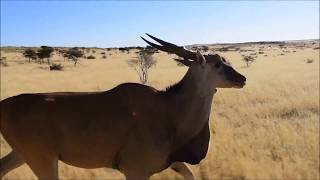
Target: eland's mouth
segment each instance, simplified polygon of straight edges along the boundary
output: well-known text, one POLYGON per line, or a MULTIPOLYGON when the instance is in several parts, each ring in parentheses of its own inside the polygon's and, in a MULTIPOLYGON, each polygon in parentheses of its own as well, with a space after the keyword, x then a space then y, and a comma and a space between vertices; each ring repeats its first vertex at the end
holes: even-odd
POLYGON ((242 88, 246 85, 246 81, 242 81, 240 82, 231 82, 234 84, 234 88, 242 88))

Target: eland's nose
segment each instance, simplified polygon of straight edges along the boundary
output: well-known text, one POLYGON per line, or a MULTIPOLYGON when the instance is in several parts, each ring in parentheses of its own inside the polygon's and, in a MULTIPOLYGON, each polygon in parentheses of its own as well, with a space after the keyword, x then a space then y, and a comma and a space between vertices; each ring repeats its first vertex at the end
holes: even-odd
POLYGON ((246 77, 240 74, 241 77, 240 78, 241 81, 245 82, 246 81, 246 77))

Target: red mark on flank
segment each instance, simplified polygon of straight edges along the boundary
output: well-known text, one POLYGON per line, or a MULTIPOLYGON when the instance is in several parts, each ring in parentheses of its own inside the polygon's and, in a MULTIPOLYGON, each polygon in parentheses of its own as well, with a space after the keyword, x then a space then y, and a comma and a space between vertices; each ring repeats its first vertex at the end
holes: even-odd
POLYGON ((132 113, 132 117, 135 119, 137 119, 137 114, 134 110, 132 113))

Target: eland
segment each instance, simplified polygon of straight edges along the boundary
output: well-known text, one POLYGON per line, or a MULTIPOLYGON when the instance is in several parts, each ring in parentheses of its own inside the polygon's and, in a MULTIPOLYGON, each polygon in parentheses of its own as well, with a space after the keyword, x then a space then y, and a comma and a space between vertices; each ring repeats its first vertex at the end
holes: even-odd
POLYGON ((180 173, 187 178, 193 179, 192 171, 183 163, 198 164, 206 156, 210 138, 209 119, 213 97, 217 88, 242 88, 245 84, 246 78, 231 67, 224 58, 216 54, 202 55, 199 51, 195 52, 167 42, 147 34, 152 39, 160 44, 153 43, 143 38, 143 40, 153 47, 166 52, 175 54, 182 58, 176 60, 189 67, 183 78, 177 83, 164 90, 158 90, 152 87, 135 83, 127 83, 121 84, 108 91, 77 93, 79 92, 23 94, 8 98, 0 102, 1 114, 0 130, 4 138, 12 148, 11 152, 0 160, 0 172, 2 176, 26 162, 40 180, 49 179, 58 179, 58 160, 73 166, 84 168, 97 168, 106 167, 116 169, 123 173, 128 180, 137 179, 142 180, 147 179, 152 175, 170 167, 180 173))

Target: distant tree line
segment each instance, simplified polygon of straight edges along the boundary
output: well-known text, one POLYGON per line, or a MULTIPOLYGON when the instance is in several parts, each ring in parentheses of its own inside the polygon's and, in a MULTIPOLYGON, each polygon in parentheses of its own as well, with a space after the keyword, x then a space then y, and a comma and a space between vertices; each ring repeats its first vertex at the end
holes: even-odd
MULTIPOLYGON (((22 53, 29 63, 33 61, 41 64, 45 62, 50 65, 50 70, 56 70, 64 68, 61 64, 55 64, 50 61, 54 53, 54 52, 61 57, 63 57, 64 61, 68 60, 73 62, 75 67, 79 62, 80 58, 95 59, 96 57, 92 55, 96 53, 96 50, 94 49, 84 47, 62 48, 55 48, 48 46, 42 46, 39 48, 29 48, 25 49, 22 53), (86 57, 84 52, 88 53, 92 52, 92 54, 86 57)), ((152 54, 160 52, 156 49, 151 46, 142 47, 138 46, 134 46, 130 47, 110 48, 105 48, 106 51, 100 52, 102 59, 107 59, 106 52, 109 51, 118 49, 121 52, 128 53, 132 50, 139 50, 136 52, 138 55, 137 59, 133 60, 129 62, 130 66, 135 68, 136 71, 139 71, 139 76, 142 83, 146 83, 148 78, 148 70, 156 64, 156 61, 152 58, 152 54)))
MULTIPOLYGON (((46 59, 48 64, 50 64, 50 58, 53 54, 54 50, 54 48, 47 46, 41 46, 40 49, 35 50, 30 48, 26 49, 23 53, 23 56, 28 59, 28 62, 31 62, 32 60, 41 64, 44 63, 44 59, 46 59)), ((66 50, 62 49, 58 49, 57 52, 60 55, 64 58, 64 61, 67 57, 67 59, 73 61, 75 66, 78 62, 79 58, 83 57, 84 53, 83 52, 80 48, 76 47, 66 50)))

